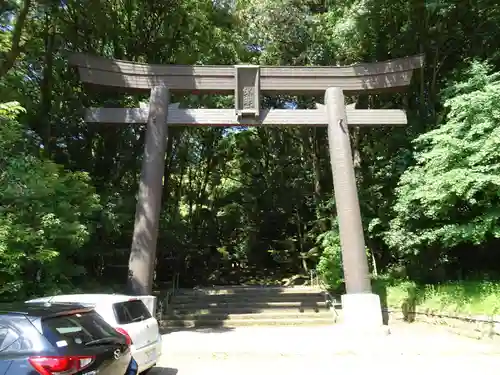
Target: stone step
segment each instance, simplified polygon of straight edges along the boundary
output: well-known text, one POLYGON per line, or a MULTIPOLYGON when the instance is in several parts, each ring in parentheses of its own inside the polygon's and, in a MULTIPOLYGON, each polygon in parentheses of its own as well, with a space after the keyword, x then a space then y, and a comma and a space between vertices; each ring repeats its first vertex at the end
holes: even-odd
POLYGON ((334 317, 323 318, 295 319, 252 319, 216 320, 162 320, 159 325, 163 328, 195 328, 212 327, 223 328, 254 326, 325 326, 334 324, 335 322, 334 317))
POLYGON ((257 307, 253 305, 236 306, 236 307, 228 305, 223 307, 219 306, 209 307, 205 306, 185 307, 181 306, 181 307, 175 305, 171 307, 170 311, 175 314, 190 314, 194 313, 201 314, 212 314, 225 313, 236 314, 265 313, 273 312, 278 314, 316 312, 329 311, 329 310, 324 303, 319 306, 302 306, 298 305, 296 306, 269 306, 257 307))
POLYGON ((175 299, 168 305, 172 309, 214 309, 218 308, 223 309, 291 309, 295 308, 298 309, 303 308, 301 309, 327 308, 327 303, 323 300, 312 303, 307 303, 294 301, 290 302, 277 302, 273 301, 269 302, 237 302, 239 301, 216 303, 218 302, 208 302, 201 300, 194 300, 187 302, 180 302, 175 299))
POLYGON ((179 289, 176 293, 180 295, 194 295, 202 294, 209 295, 224 295, 237 294, 241 295, 246 294, 262 294, 266 295, 281 294, 293 294, 297 293, 304 294, 316 294, 321 293, 321 289, 314 287, 259 287, 251 286, 223 287, 187 289, 179 289))
POLYGON ((286 313, 280 312, 252 313, 237 314, 235 313, 216 313, 200 314, 196 313, 186 314, 179 314, 171 313, 167 315, 167 320, 201 320, 206 321, 217 320, 221 321, 228 320, 276 320, 285 319, 283 320, 300 319, 329 318, 333 317, 333 313, 328 310, 324 310, 320 312, 306 312, 302 313, 298 312, 290 312, 286 313))
POLYGON ((175 303, 188 303, 192 301, 202 301, 206 303, 213 303, 246 302, 250 303, 265 302, 302 302, 305 304, 324 301, 324 296, 321 294, 277 294, 276 295, 270 294, 248 294, 242 295, 238 294, 216 295, 178 295, 174 296, 173 301, 175 303))

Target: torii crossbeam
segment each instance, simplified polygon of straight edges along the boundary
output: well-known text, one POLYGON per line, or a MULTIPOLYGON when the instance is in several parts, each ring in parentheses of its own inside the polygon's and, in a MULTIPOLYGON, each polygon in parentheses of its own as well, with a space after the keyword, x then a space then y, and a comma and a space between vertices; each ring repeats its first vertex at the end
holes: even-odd
MULTIPOLYGON (((267 126, 319 126, 326 127, 328 123, 326 112, 323 105, 319 110, 289 110, 283 109, 261 110, 259 118, 237 118, 232 109, 184 109, 174 108, 172 104, 168 109, 167 124, 174 126, 267 126)), ((149 108, 91 108, 86 110, 85 121, 89 123, 130 124, 146 124, 149 113, 149 108)), ((406 115, 404 111, 400 110, 360 109, 346 108, 347 119, 350 126, 404 125, 406 124, 406 115)))
POLYGON ((400 110, 364 110, 345 105, 344 94, 349 95, 370 92, 397 91, 409 85, 414 70, 423 67, 424 55, 419 55, 390 61, 341 67, 270 67, 250 65, 222 66, 190 66, 142 64, 75 53, 70 58, 70 64, 78 68, 80 79, 88 86, 135 92, 150 92, 149 108, 91 108, 86 110, 85 121, 90 122, 125 124, 147 123, 144 154, 129 265, 129 284, 134 294, 150 294, 152 289, 162 190, 162 186, 168 125, 201 126, 291 126, 327 126, 330 156, 339 225, 346 293, 342 298, 344 322, 356 326, 377 327, 383 324, 379 297, 372 293, 352 157, 348 126, 406 125, 406 114, 400 110), (169 104, 170 92, 235 93, 235 109, 180 109, 178 104, 169 104), (325 105, 318 105, 316 110, 261 110, 260 95, 274 93, 301 94, 314 94, 325 93, 325 105))

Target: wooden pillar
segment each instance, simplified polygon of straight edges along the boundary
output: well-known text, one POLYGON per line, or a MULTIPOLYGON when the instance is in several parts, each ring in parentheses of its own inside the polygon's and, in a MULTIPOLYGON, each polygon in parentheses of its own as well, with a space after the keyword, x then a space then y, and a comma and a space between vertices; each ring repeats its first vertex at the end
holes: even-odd
POLYGON ((161 201, 163 186, 163 176, 168 132, 167 125, 167 120, 169 101, 169 89, 164 86, 158 86, 151 89, 144 151, 136 210, 135 221, 129 263, 128 288, 130 294, 137 295, 152 294, 153 278, 155 266, 157 241, 161 208, 161 201))
POLYGON ((344 276, 347 294, 371 293, 371 285, 362 224, 351 148, 343 92, 341 88, 327 88, 325 96, 325 100, 328 122, 328 133, 329 151, 333 177, 336 208, 338 217, 344 276))

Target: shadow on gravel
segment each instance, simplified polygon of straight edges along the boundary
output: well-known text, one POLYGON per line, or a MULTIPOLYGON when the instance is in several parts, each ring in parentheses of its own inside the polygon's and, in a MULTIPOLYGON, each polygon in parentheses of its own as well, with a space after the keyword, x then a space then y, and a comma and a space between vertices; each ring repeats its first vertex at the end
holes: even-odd
POLYGON ((148 373, 148 375, 176 375, 178 372, 178 370, 174 368, 166 367, 153 367, 148 373))
POLYGON ((164 335, 175 332, 185 332, 208 333, 223 333, 231 331, 235 328, 231 327, 212 327, 214 328, 208 327, 172 327, 168 328, 160 328, 160 335, 164 335))

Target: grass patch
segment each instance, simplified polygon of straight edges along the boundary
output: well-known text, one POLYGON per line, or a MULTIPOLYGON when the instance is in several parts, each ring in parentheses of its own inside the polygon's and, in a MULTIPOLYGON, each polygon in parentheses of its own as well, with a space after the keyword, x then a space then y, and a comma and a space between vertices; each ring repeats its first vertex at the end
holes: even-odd
POLYGON ((420 286, 410 281, 399 281, 379 279, 373 281, 373 288, 374 292, 380 295, 382 303, 389 308, 397 308, 413 310, 416 308, 421 309, 426 309, 442 313, 468 315, 495 315, 500 314, 500 282, 491 282, 485 281, 479 282, 469 281, 446 283, 434 285, 424 285, 420 286))

